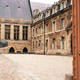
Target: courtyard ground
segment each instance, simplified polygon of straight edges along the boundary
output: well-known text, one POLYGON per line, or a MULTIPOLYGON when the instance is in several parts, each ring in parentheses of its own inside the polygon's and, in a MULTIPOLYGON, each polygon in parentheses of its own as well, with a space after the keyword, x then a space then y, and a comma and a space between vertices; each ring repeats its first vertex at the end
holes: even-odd
POLYGON ((0 80, 65 80, 65 74, 69 74, 72 75, 72 57, 68 56, 70 57, 66 56, 56 56, 40 55, 29 55, 23 54, 25 55, 19 54, 1 54, 0 57, 0 80))

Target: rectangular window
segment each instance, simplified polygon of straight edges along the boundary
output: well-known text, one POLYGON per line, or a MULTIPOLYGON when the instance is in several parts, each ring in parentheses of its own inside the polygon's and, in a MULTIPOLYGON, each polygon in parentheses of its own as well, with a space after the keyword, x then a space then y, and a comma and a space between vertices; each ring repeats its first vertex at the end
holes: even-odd
POLYGON ((66 28, 64 26, 64 19, 61 20, 62 24, 62 29, 66 28))
POLYGON ((27 26, 23 26, 23 40, 27 40, 28 38, 28 27, 27 26))
POLYGON ((48 50, 48 40, 46 40, 46 46, 48 50))
POLYGON ((53 22, 53 30, 55 33, 56 29, 56 22, 53 22))
POLYGON ((63 36, 62 38, 62 50, 66 49, 65 48, 65 40, 63 36))
POLYGON ((70 6, 71 2, 71 0, 67 0, 67 2, 66 7, 70 6))
POLYGON ((54 14, 56 12, 56 8, 54 8, 54 14))
POLYGON ((19 26, 14 26, 14 40, 19 40, 19 26))
POLYGON ((38 41, 36 41, 36 48, 38 48, 38 41))
POLYGON ((56 47, 56 39, 53 39, 53 48, 55 51, 56 47))
POLYGON ((33 50, 34 48, 34 40, 33 42, 33 50))
POLYGON ((34 28, 33 30, 33 37, 34 35, 34 28))
POLYGON ((58 4, 57 12, 58 11, 60 11, 60 4, 58 4))
POLYGON ((48 33, 48 24, 46 24, 46 33, 48 33))
POLYGON ((62 4, 62 9, 64 9, 64 1, 62 4))
POLYGON ((39 47, 41 50, 41 40, 39 40, 39 47))
POLYGON ((39 27, 40 35, 42 32, 41 27, 39 27))
POLYGON ((37 27, 36 29, 36 34, 37 32, 37 27))
POLYGON ((10 30, 11 26, 9 25, 5 25, 5 39, 10 40, 10 30))

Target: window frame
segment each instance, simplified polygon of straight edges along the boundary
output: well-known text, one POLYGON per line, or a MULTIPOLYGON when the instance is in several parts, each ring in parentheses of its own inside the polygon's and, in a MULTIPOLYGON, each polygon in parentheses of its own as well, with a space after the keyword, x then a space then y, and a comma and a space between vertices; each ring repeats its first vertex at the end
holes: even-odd
POLYGON ((11 31, 11 25, 5 25, 5 38, 6 40, 10 40, 10 37, 11 33, 10 35, 11 31))

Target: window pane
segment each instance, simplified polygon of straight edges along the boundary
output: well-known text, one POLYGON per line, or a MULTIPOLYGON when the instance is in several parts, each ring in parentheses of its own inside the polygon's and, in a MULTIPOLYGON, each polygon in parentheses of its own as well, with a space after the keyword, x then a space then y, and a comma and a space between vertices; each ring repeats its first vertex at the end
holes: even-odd
POLYGON ((56 47, 56 39, 53 39, 53 48, 55 51, 56 47))
POLYGON ((5 25, 5 39, 10 40, 10 27, 12 26, 8 25, 5 25))
POLYGON ((46 40, 46 46, 48 50, 48 40, 46 40))
POLYGON ((19 40, 19 26, 14 26, 14 40, 19 40))
POLYGON ((41 40, 39 40, 39 47, 41 50, 41 40))
POLYGON ((27 40, 28 38, 28 27, 27 26, 23 26, 23 40, 27 40))
POLYGON ((48 33, 48 24, 46 24, 46 33, 48 33))
POLYGON ((56 29, 56 22, 53 22, 53 30, 55 33, 56 29))
POLYGON ((62 49, 65 49, 65 40, 63 36, 62 39, 62 49))
POLYGON ((64 29, 64 19, 61 20, 62 24, 62 29, 64 29))

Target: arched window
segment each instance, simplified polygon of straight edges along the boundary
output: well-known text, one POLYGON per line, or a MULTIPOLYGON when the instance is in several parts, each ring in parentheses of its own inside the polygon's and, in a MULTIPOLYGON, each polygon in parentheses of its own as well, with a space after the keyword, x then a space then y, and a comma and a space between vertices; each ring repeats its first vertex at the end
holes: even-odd
POLYGON ((23 49, 23 53, 28 53, 28 49, 26 47, 23 49))
POLYGON ((11 47, 9 51, 9 53, 14 53, 15 51, 13 47, 11 47))

